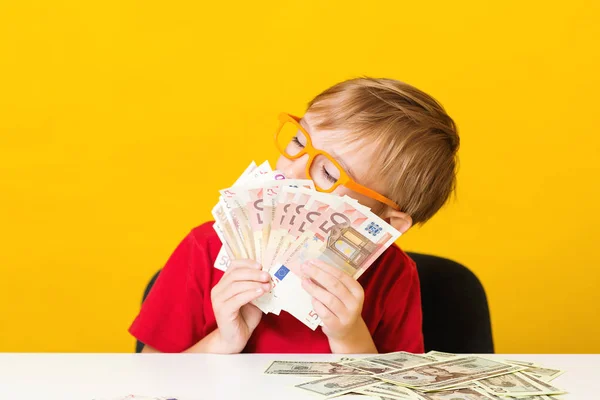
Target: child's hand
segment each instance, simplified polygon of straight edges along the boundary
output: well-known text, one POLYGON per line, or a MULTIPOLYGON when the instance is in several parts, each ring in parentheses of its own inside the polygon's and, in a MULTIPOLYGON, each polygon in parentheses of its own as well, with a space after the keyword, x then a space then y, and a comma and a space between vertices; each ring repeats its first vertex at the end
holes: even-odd
POLYGON ((243 350, 252 333, 262 318, 262 311, 255 306, 249 303, 271 289, 270 277, 268 273, 261 270, 261 266, 252 260, 234 260, 230 265, 221 279, 213 288, 211 292, 211 299, 219 332, 220 352, 229 353, 238 353, 243 350))
POLYGON ((332 352, 349 353, 377 352, 367 328, 361 316, 364 298, 364 292, 362 287, 358 282, 342 271, 319 260, 314 260, 302 265, 302 271, 306 276, 303 280, 303 287, 313 298, 313 308, 323 322, 323 332, 328 336, 332 352))

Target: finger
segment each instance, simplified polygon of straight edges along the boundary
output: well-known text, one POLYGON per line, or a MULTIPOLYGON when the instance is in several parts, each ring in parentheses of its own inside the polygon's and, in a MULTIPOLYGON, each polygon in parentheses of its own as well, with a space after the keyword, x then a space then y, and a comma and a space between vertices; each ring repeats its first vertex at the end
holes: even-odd
POLYGON ((225 303, 222 311, 228 314, 231 314, 236 312, 243 306, 249 303, 264 294, 265 290, 261 287, 257 289, 250 289, 237 294, 231 298, 225 303))
POLYGON ((262 267, 259 263, 254 260, 248 259, 237 259, 231 261, 229 266, 225 273, 227 273, 236 269, 236 268, 245 267, 256 269, 262 269, 262 267))
MULTIPOLYGON (((326 289, 327 291, 336 296, 343 302, 354 301, 353 295, 342 281, 337 276, 311 263, 302 264, 302 271, 317 284, 326 289)), ((342 271, 340 273, 345 275, 342 271)))
POLYGON ((265 283, 270 281, 270 275, 265 271, 248 267, 237 266, 236 268, 226 273, 212 290, 212 294, 213 298, 220 297, 220 295, 232 282, 239 281, 252 281, 265 283))
POLYGON ((246 267, 239 267, 226 275, 224 275, 215 287, 215 292, 221 292, 228 286, 232 283, 238 281, 245 281, 268 282, 270 281, 270 275, 265 271, 255 269, 246 267))
POLYGON ((270 276, 268 272, 251 268, 244 267, 240 267, 233 271, 225 278, 225 282, 244 281, 249 281, 266 282, 270 281, 270 276))
MULTIPOLYGON (((335 295, 334 295, 325 289, 319 286, 312 282, 310 278, 304 278, 302 281, 302 286, 313 298, 317 300, 325 306, 334 314, 340 319, 345 319, 348 312, 346 305, 335 295)), ((350 296, 349 292, 347 296, 350 296)))
POLYGON ((324 273, 328 274, 335 278, 348 289, 354 298, 361 300, 364 295, 364 291, 360 283, 352 277, 341 270, 330 265, 318 259, 313 259, 306 264, 309 266, 313 266, 324 273))
POLYGON ((317 314, 322 321, 325 327, 332 330, 337 330, 340 324, 339 318, 321 302, 315 298, 313 298, 312 303, 313 309, 317 314))
POLYGON ((223 290, 221 294, 213 300, 217 303, 226 303, 232 298, 243 292, 251 290, 255 290, 256 291, 261 290, 264 292, 271 290, 271 283, 266 283, 251 281, 238 281, 231 283, 228 287, 223 290))

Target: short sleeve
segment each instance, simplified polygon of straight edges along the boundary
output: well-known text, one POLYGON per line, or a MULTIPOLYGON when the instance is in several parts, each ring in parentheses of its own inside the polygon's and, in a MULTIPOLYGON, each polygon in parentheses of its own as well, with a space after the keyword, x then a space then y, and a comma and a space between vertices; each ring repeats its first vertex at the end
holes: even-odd
POLYGON ((203 295, 192 274, 192 267, 195 263, 203 261, 203 249, 198 244, 190 233, 176 248, 161 271, 147 298, 142 305, 140 312, 131 325, 129 332, 140 341, 162 352, 182 352, 196 343, 199 339, 195 333, 198 324, 202 322, 202 309, 203 295))
POLYGON ((374 333, 373 338, 379 353, 402 351, 414 353, 424 353, 424 343, 422 329, 422 311, 420 291, 420 284, 417 270, 413 261, 406 257, 409 261, 404 269, 401 277, 397 281, 390 294, 388 303, 383 313, 382 320, 374 333))

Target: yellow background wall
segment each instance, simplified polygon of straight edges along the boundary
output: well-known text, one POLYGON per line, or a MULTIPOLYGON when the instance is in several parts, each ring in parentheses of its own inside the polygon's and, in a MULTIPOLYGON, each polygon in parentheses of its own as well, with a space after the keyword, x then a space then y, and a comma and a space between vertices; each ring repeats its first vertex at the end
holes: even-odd
POLYGON ((599 225, 600 123, 599 1, 572 0, 557 9, 542 1, 458 2, 267 1, 259 2, 145 1, 3 0, 0 9, 0 351, 132 352, 134 341, 125 331, 136 314, 145 284, 191 228, 208 219, 219 189, 228 186, 251 160, 276 159, 271 139, 278 111, 301 113, 309 98, 338 81, 361 75, 393 77, 417 85, 441 101, 459 125, 462 141, 458 198, 423 228, 413 230, 399 241, 405 249, 447 256, 468 265, 485 284, 489 298, 498 353, 600 352, 600 276, 599 225))

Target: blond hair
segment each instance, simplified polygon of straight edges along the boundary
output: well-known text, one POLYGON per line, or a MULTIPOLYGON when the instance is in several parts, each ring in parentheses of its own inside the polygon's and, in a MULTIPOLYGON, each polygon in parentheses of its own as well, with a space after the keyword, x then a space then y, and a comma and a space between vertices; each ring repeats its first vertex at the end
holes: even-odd
POLYGON ((375 175, 384 181, 388 189, 385 195, 400 205, 402 211, 410 215, 414 224, 426 222, 446 203, 456 186, 457 156, 460 141, 455 123, 436 100, 422 91, 406 83, 390 79, 356 78, 337 84, 318 95, 308 104, 308 112, 314 116, 312 124, 318 129, 344 131, 343 140, 347 142, 377 142, 376 152, 379 163, 373 166, 375 175))

